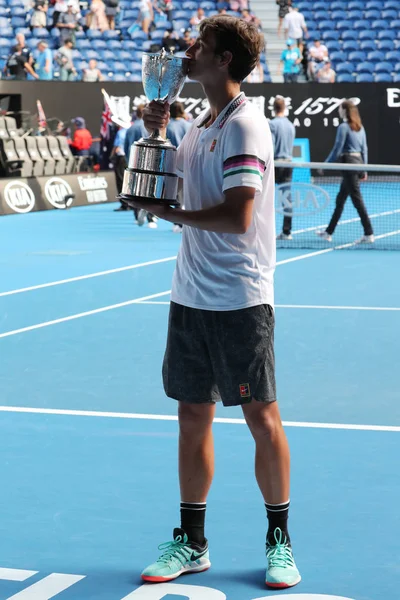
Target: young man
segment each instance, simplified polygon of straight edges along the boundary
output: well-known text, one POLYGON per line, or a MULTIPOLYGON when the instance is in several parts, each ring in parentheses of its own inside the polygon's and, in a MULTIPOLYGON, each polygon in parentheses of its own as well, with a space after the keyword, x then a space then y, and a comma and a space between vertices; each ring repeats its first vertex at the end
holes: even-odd
MULTIPOLYGON (((267 565, 266 582, 269 587, 282 588, 296 585, 301 580, 293 558, 287 525, 289 502, 289 451, 276 400, 274 366, 274 345, 273 276, 275 265, 274 168, 271 135, 266 118, 251 105, 240 91, 241 83, 257 64, 264 44, 263 38, 254 25, 233 17, 222 15, 201 21, 199 37, 186 53, 189 59, 188 77, 202 84, 210 106, 196 119, 180 145, 177 158, 178 170, 183 178, 185 210, 137 202, 138 209, 144 207, 170 222, 180 221, 184 226, 182 240, 172 286, 168 338, 163 367, 163 378, 166 395, 179 401, 179 472, 181 496, 181 527, 174 530, 173 541, 166 543, 159 559, 142 572, 144 581, 161 582, 171 580, 183 573, 204 571, 210 567, 209 551, 204 529, 207 496, 213 478, 214 458, 212 427, 216 401, 222 399, 224 406, 240 405, 256 445, 256 478, 265 502, 269 524, 266 543, 267 565)), ((168 121, 168 108, 153 102, 144 110, 144 121, 149 132, 156 128, 164 131, 168 121)))

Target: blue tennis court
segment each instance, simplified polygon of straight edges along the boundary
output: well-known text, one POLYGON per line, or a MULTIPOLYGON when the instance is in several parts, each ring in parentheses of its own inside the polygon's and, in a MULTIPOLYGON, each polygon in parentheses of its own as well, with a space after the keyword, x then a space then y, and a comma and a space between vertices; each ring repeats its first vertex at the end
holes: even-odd
POLYGON ((276 277, 276 339, 277 377, 280 406, 292 452, 292 478, 290 528, 297 563, 303 578, 299 586, 284 592, 269 591, 264 587, 266 514, 253 474, 253 443, 239 408, 218 408, 215 426, 216 475, 208 502, 206 534, 210 542, 211 570, 164 585, 143 585, 139 572, 157 557, 157 545, 171 538, 173 528, 179 524, 176 403, 163 395, 161 365, 165 344, 170 284, 180 237, 171 233, 171 224, 161 223, 156 231, 135 226, 131 214, 113 213, 113 205, 11 216, 0 219, 0 293, 1 401, 0 405, 1 477, 0 600, 182 600, 258 600, 275 597, 297 600, 395 600, 399 599, 400 409, 397 365, 400 333, 400 285, 397 252, 279 250, 276 277))

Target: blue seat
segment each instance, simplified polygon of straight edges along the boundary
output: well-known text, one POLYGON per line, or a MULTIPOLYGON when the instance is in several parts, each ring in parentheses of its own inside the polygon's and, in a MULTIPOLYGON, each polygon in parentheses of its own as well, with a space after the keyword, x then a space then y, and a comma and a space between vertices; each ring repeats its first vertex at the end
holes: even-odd
POLYGON ((175 31, 179 31, 188 28, 188 21, 179 19, 173 21, 173 28, 175 31))
POLYGON ((350 30, 343 31, 341 37, 343 41, 352 39, 356 40, 358 37, 358 32, 355 30, 350 29, 350 30))
POLYGON ((160 21, 155 24, 155 26, 156 30, 164 32, 164 31, 168 29, 172 29, 172 26, 170 22, 168 21, 160 21))
POLYGON ((382 40, 377 42, 377 48, 382 51, 394 51, 395 49, 395 42, 392 40, 382 40))
POLYGON ((177 11, 173 11, 172 18, 172 20, 181 19, 186 19, 189 21, 191 18, 193 13, 191 11, 175 10, 177 11))
POLYGON ((358 75, 357 74, 356 81, 358 83, 374 82, 374 76, 370 73, 362 73, 358 75))
POLYGON ((119 39, 120 35, 118 31, 119 30, 105 30, 102 35, 105 40, 118 39, 119 39))
MULTIPOLYGON (((345 31, 350 29, 353 27, 353 23, 351 21, 347 20, 343 21, 338 21, 336 25, 337 30, 340 31, 345 31)), ((321 25, 320 28, 321 30, 321 25)))
POLYGON ((96 51, 92 49, 86 49, 81 51, 82 53, 82 54, 86 60, 95 59, 97 60, 99 55, 100 54, 96 51))
POLYGON ((393 82, 400 82, 400 73, 395 73, 392 78, 393 82))
POLYGON ((114 72, 112 76, 112 80, 115 81, 123 82, 127 81, 127 77, 125 72, 114 72))
POLYGON ((400 73, 400 61, 398 64, 397 62, 394 66, 394 71, 400 73))
POLYGON ((364 15, 365 19, 372 21, 375 20, 379 19, 381 16, 381 11, 376 9, 371 9, 373 10, 369 10, 365 11, 364 15))
POLYGON ((108 49, 101 51, 101 53, 102 59, 107 62, 107 61, 111 61, 115 59, 115 52, 112 51, 108 49))
POLYGON ((144 31, 140 30, 135 30, 137 31, 133 31, 130 35, 132 40, 137 40, 141 39, 144 40, 148 40, 148 36, 144 31))
POLYGON ((378 40, 388 39, 390 40, 394 40, 396 37, 396 31, 391 29, 389 30, 378 31, 377 36, 378 40))
POLYGON ((26 21, 24 18, 20 17, 14 17, 14 15, 11 19, 11 25, 13 28, 24 27, 26 23, 26 21))
POLYGON ((348 58, 349 61, 358 62, 362 62, 366 60, 367 59, 367 55, 365 51, 357 50, 358 51, 353 51, 349 53, 348 58))
POLYGON ((391 29, 395 29, 399 30, 400 28, 400 19, 395 19, 390 23, 390 27, 391 29))
POLYGON ((142 81, 142 76, 141 74, 137 72, 132 72, 129 77, 129 81, 134 82, 138 82, 138 83, 142 81))
POLYGON ((366 4, 365 8, 366 10, 373 9, 381 10, 382 6, 383 8, 383 4, 381 1, 377 0, 369 0, 366 4))
POLYGON ((106 49, 107 47, 107 45, 105 41, 101 39, 96 39, 92 41, 91 45, 93 49, 106 49))
POLYGON ((335 0, 331 3, 330 7, 332 11, 337 10, 341 10, 346 11, 347 9, 347 2, 345 2, 341 0, 335 0))
MULTIPOLYGON (((333 21, 329 20, 323 20, 318 23, 317 26, 320 31, 329 30, 334 30, 335 28, 335 24, 333 21)), ((337 23, 336 26, 338 25, 337 23)))
POLYGON ((336 65, 336 73, 339 74, 348 73, 352 73, 355 71, 355 67, 353 63, 347 62, 343 62, 345 63, 340 63, 336 65))
POLYGON ((346 20, 348 17, 348 15, 346 11, 342 10, 335 10, 331 12, 331 18, 332 20, 337 21, 346 20))
POLYGON ((368 30, 370 27, 370 21, 362 19, 354 22, 354 29, 359 30, 368 30))
POLYGON ((110 49, 120 50, 122 47, 121 41, 117 40, 111 40, 107 43, 107 47, 110 49))
POLYGON ((42 39, 48 38, 49 36, 50 35, 48 30, 44 28, 35 28, 35 30, 34 32, 36 37, 42 39))
POLYGON ((314 11, 312 17, 309 17, 314 19, 317 21, 330 20, 331 18, 331 16, 327 10, 326 9, 324 10, 318 11, 314 11))
POLYGON ((7 51, 10 47, 10 43, 9 40, 5 39, 4 39, 0 37, 0 48, 7 48, 7 51))
POLYGON ((91 48, 91 42, 87 39, 81 39, 76 41, 76 47, 80 49, 91 48))
POLYGON ((113 63, 113 67, 116 72, 120 71, 121 72, 125 72, 126 70, 125 64, 120 61, 116 61, 113 63))
POLYGON ((333 40, 329 40, 331 41, 327 41, 326 45, 329 51, 329 52, 340 51, 341 49, 341 47, 340 42, 333 40))
POLYGON ((143 51, 150 51, 153 44, 153 42, 148 40, 144 41, 143 40, 142 47, 143 51))
POLYGON ((381 62, 385 60, 385 55, 382 51, 378 50, 374 50, 374 51, 368 53, 367 60, 373 62, 381 62))
POLYGON ((24 35, 26 39, 31 37, 32 35, 32 33, 30 29, 26 27, 20 27, 15 29, 15 34, 21 33, 24 34, 24 35))
POLYGON ((390 26, 388 21, 382 19, 378 19, 378 20, 372 22, 371 24, 371 28, 376 31, 379 30, 385 30, 389 28, 389 26, 390 26))
POLYGON ((316 11, 326 11, 326 9, 327 3, 323 1, 318 1, 313 3, 313 10, 316 11))
POLYGON ((198 6, 197 2, 190 0, 191 1, 187 1, 183 2, 182 7, 183 10, 189 10, 193 11, 197 10, 198 6))
POLYGON ((11 15, 13 16, 17 16, 24 17, 26 20, 26 9, 22 6, 12 6, 10 9, 11 15))
POLYGON ((380 73, 385 72, 390 73, 394 70, 394 66, 391 62, 385 61, 378 63, 375 66, 374 72, 376 73, 380 73))
POLYGON ((330 52, 330 58, 335 64, 347 62, 348 56, 346 52, 340 51, 333 51, 335 52, 330 52))
POLYGON ((351 0, 348 4, 347 8, 349 9, 347 10, 353 10, 357 9, 360 10, 364 10, 364 4, 362 1, 358 0, 351 0))
POLYGON ((355 82, 355 79, 353 75, 349 73, 344 73, 337 76, 336 81, 338 83, 351 83, 355 82))
POLYGON ((335 40, 339 40, 340 36, 339 32, 338 31, 330 30, 331 31, 326 31, 322 32, 322 38, 324 41, 335 40))
POLYGON ((137 19, 139 12, 137 9, 128 9, 123 11, 123 19, 130 20, 131 20, 131 25, 137 19))
POLYGON ((392 9, 399 10, 399 4, 398 0, 386 0, 384 3, 384 8, 387 9, 392 9))
POLYGON ((77 70, 81 71, 87 68, 88 68, 88 62, 85 60, 81 60, 77 62, 76 65, 77 70))
POLYGON ((363 73, 361 72, 368 73, 373 73, 375 69, 375 65, 370 62, 364 61, 358 64, 357 63, 356 69, 355 69, 357 73, 363 73))
POLYGON ((383 10, 381 14, 381 18, 384 19, 386 19, 390 21, 397 19, 398 19, 398 10, 390 9, 386 10, 383 10))
POLYGON ((400 61, 400 51, 398 50, 394 50, 386 53, 385 57, 385 61, 391 62, 394 63, 399 63, 400 61))
POLYGON ((374 76, 374 81, 379 83, 382 82, 392 82, 393 80, 393 78, 391 74, 389 73, 379 73, 374 76))
POLYGON ((132 54, 126 50, 121 50, 120 52, 119 50, 118 56, 119 60, 124 61, 132 61, 133 64, 132 54))
POLYGON ((342 47, 343 51, 349 52, 351 51, 355 51, 359 49, 359 42, 356 40, 346 40, 348 41, 344 41, 342 47))
POLYGON ((90 30, 90 28, 87 32, 87 38, 90 39, 97 39, 102 37, 102 33, 98 30, 90 30))
POLYGON ((366 52, 375 50, 377 46, 374 40, 364 40, 360 42, 360 50, 366 51, 366 52))
MULTIPOLYGON (((307 20, 307 27, 309 31, 309 32, 314 31, 315 31, 318 29, 318 25, 316 21, 312 20, 307 20)), ((311 34, 310 35, 310 39, 312 39, 311 34)))
POLYGON ((358 37, 360 41, 369 39, 370 40, 375 40, 376 36, 376 34, 372 31, 369 30, 359 31, 359 35, 358 37))
POLYGON ((359 10, 353 10, 348 12, 347 18, 353 22, 363 20, 364 18, 364 16, 363 11, 359 10))
POLYGON ((200 3, 200 7, 204 9, 205 11, 210 10, 214 10, 216 9, 216 5, 215 3, 208 0, 202 0, 200 3))

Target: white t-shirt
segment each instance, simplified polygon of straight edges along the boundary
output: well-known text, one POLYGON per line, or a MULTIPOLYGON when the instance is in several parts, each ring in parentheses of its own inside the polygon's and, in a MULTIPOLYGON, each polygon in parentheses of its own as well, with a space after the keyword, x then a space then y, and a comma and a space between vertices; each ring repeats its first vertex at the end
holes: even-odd
POLYGON ((203 123, 210 111, 205 111, 196 119, 180 145, 177 154, 178 173, 183 177, 185 210, 198 210, 218 205, 224 201, 224 192, 229 189, 242 186, 256 188, 251 225, 245 234, 215 233, 184 225, 181 245, 173 279, 171 300, 187 307, 216 311, 235 310, 274 302, 273 279, 276 259, 275 236, 273 145, 268 120, 241 93, 224 110, 210 127, 205 128, 203 123))
POLYGON ((284 18, 284 23, 283 25, 285 30, 288 29, 288 37, 296 40, 303 37, 303 30, 306 26, 303 14, 296 11, 292 9, 284 18))
POLYGON ((311 59, 314 58, 320 61, 321 61, 325 58, 324 57, 328 55, 328 51, 326 46, 322 44, 318 46, 317 46, 313 44, 310 48, 309 51, 309 55, 311 59))

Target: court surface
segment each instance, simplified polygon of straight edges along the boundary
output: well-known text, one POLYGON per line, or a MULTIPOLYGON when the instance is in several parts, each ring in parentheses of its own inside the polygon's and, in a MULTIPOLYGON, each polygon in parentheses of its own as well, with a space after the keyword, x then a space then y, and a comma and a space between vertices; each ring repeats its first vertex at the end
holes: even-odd
POLYGON ((276 277, 276 347, 279 400, 292 452, 292 477, 290 531, 303 582, 288 592, 271 592, 264 587, 266 515, 253 475, 253 444, 239 408, 225 409, 219 406, 215 425, 216 475, 208 503, 207 537, 210 541, 212 568, 206 573, 184 577, 171 584, 141 586, 140 571, 157 557, 157 545, 171 538, 172 528, 179 524, 179 501, 176 462, 177 438, 176 403, 164 397, 160 371, 166 335, 170 283, 180 239, 165 222, 155 231, 133 225, 132 214, 114 213, 112 205, 13 216, 0 219, 0 319, 1 377, 0 436, 1 443, 0 600, 87 600, 182 600, 252 600, 273 597, 307 599, 398 600, 400 592, 400 479, 399 475, 400 433, 399 374, 400 300, 399 253, 387 251, 340 251, 324 252, 279 250, 276 277))

